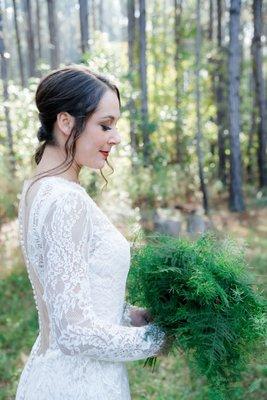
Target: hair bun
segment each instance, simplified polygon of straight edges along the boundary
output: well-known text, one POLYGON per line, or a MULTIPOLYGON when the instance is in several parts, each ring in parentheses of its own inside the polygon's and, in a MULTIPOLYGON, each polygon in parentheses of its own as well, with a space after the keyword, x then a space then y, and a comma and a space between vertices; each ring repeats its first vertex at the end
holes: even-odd
POLYGON ((40 142, 43 141, 47 140, 48 136, 47 132, 43 126, 43 124, 39 129, 37 135, 37 137, 40 142))

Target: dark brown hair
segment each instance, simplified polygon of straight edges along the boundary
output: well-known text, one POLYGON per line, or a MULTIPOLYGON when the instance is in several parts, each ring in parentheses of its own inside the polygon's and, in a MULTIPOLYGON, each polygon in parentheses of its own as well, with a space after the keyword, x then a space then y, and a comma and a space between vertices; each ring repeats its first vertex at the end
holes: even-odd
MULTIPOLYGON (((88 120, 95 111, 102 97, 109 88, 116 93, 121 107, 120 93, 116 85, 112 84, 107 78, 99 74, 93 72, 85 66, 75 65, 70 65, 53 71, 43 78, 40 81, 36 91, 35 98, 36 105, 39 112, 39 118, 41 125, 37 134, 38 140, 43 143, 38 147, 33 157, 34 161, 38 165, 42 157, 46 144, 57 146, 58 144, 53 133, 53 127, 57 118, 57 114, 61 112, 67 112, 75 118, 74 126, 65 144, 66 157, 62 164, 57 167, 37 175, 42 175, 31 183, 27 191, 37 180, 41 179, 46 172, 57 170, 57 168, 67 166, 65 170, 58 172, 58 174, 67 170, 71 165, 74 159, 76 150, 76 141, 83 131, 88 120), (70 153, 72 159, 67 163, 70 153)), ((107 184, 107 180, 100 169, 102 176, 107 184)), ((106 161, 109 167, 114 171, 113 167, 106 161)), ((45 176, 55 176, 54 175, 44 175, 45 176)))

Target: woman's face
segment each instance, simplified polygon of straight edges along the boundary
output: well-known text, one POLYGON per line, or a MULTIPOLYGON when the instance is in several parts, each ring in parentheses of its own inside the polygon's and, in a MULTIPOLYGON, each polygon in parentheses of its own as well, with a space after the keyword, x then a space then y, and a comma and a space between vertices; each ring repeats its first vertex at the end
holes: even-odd
POLYGON ((108 89, 102 97, 96 110, 87 122, 84 130, 76 142, 76 150, 75 159, 79 165, 89 167, 95 169, 100 169, 104 166, 107 156, 100 151, 105 151, 110 152, 113 146, 118 144, 121 142, 121 138, 116 128, 116 124, 120 116, 120 112, 119 101, 116 93, 108 89))

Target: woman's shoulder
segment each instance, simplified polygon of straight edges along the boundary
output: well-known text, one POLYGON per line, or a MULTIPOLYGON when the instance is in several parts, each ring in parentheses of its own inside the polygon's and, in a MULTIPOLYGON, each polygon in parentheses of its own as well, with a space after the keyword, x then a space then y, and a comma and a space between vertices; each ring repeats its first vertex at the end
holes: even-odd
MULTIPOLYGON (((62 208, 65 212, 69 207, 70 211, 74 208, 78 209, 81 208, 87 209, 93 202, 83 186, 79 184, 57 176, 48 176, 40 179, 34 183, 32 187, 36 186, 34 190, 34 197, 31 202, 31 208, 33 208, 35 215, 39 215, 40 220, 43 220, 49 211, 62 208)), ((30 179, 25 181, 26 189, 29 187, 32 180, 30 179)))
POLYGON ((44 193, 49 193, 49 197, 51 198, 52 202, 56 201, 58 203, 62 203, 66 202, 71 203, 78 203, 82 205, 90 204, 91 200, 89 195, 84 187, 78 183, 71 181, 61 177, 54 176, 47 179, 43 186, 44 193))
POLYGON ((37 180, 31 179, 26 180, 24 183, 29 189, 35 185, 37 186, 34 190, 36 194, 40 193, 41 197, 48 195, 50 197, 58 197, 65 195, 69 193, 82 197, 86 196, 85 199, 90 197, 83 186, 78 183, 71 181, 59 176, 47 176, 37 180))

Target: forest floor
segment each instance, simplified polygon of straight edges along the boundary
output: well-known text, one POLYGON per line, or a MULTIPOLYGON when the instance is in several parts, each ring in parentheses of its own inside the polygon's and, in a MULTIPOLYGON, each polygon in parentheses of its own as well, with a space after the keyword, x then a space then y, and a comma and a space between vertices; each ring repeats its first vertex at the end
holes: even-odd
MULTIPOLYGON (((0 350, 0 400, 10 400, 14 398, 17 382, 30 350, 37 335, 38 327, 37 317, 30 285, 18 243, 18 221, 14 220, 2 226, 0 234, 0 308, 2 312, 0 316, 0 329, 1 333, 0 350)), ((143 360, 127 363, 131 391, 133 400, 147 399, 152 400, 207 400, 206 386, 204 380, 191 379, 186 362, 180 355, 170 355, 172 356, 159 358, 156 369, 153 373, 147 367, 143 368, 143 360)), ((246 243, 246 253, 251 271, 256 277, 257 286, 267 295, 266 279, 267 261, 267 208, 254 203, 249 204, 247 211, 241 214, 232 213, 228 211, 225 203, 218 203, 212 213, 212 219, 217 228, 232 234, 246 243)), ((266 352, 262 352, 261 356, 251 360, 248 370, 244 375, 241 392, 232 399, 234 400, 264 400, 267 390, 267 357, 266 352)), ((105 196, 98 203, 109 218, 126 237, 134 231, 140 229, 140 218, 138 210, 130 209, 127 197, 121 198, 120 202, 114 202, 112 196, 105 196)))

